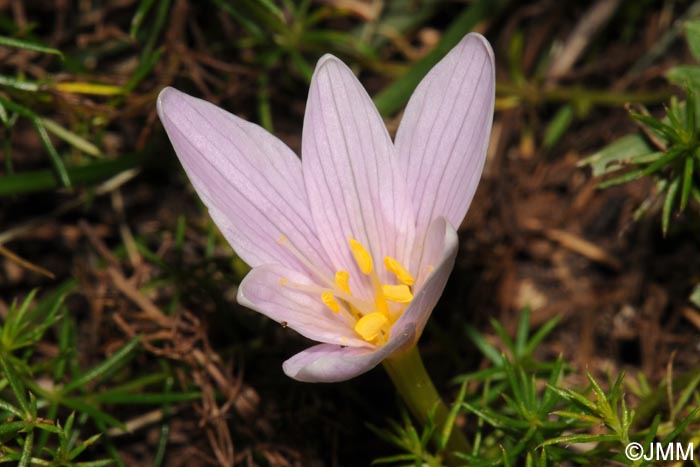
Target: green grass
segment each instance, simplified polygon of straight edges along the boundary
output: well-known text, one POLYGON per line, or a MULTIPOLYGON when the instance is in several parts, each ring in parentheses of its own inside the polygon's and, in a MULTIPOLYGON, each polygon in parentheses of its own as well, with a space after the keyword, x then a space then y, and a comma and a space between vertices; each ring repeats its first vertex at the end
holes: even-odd
MULTIPOLYGON (((438 466, 455 455, 471 466, 600 465, 612 462, 635 466, 623 456, 627 443, 690 443, 700 423, 700 375, 693 369, 669 370, 663 380, 640 373, 591 374, 563 356, 551 355, 548 343, 559 333, 559 317, 533 328, 526 309, 511 333, 509 323, 491 319, 490 331, 472 326, 472 317, 463 318, 459 338, 428 340, 428 344, 451 356, 468 341, 480 352, 482 366, 452 378, 454 399, 446 425, 417 426, 404 409, 368 407, 366 389, 348 384, 335 389, 296 385, 283 379, 279 364, 298 343, 284 330, 233 305, 236 287, 249 268, 230 250, 179 172, 155 114, 155 99, 160 89, 171 84, 198 96, 214 100, 285 137, 301 129, 301 110, 317 58, 328 52, 341 57, 367 83, 381 114, 392 124, 420 80, 437 61, 467 33, 477 28, 492 39, 498 60, 497 108, 508 159, 526 161, 519 149, 533 145, 538 163, 561 160, 567 151, 590 150, 587 141, 577 144, 579 130, 630 103, 637 126, 611 130, 620 139, 583 161, 598 176, 620 170, 604 187, 652 178, 655 185, 641 207, 659 210, 663 233, 670 234, 675 220, 697 215, 699 203, 698 68, 695 64, 679 64, 658 80, 621 90, 612 88, 613 78, 597 71, 612 40, 630 48, 651 20, 669 12, 652 10, 650 20, 624 2, 609 26, 623 35, 595 34, 578 66, 588 74, 551 82, 546 73, 567 34, 555 28, 542 38, 528 36, 528 23, 542 15, 513 0, 458 2, 399 0, 387 2, 379 13, 306 0, 210 0, 202 2, 139 0, 111 10, 106 2, 82 2, 89 11, 67 11, 65 38, 53 32, 55 11, 27 7, 27 18, 10 9, 0 11, 0 45, 11 59, 0 67, 0 131, 3 165, 0 174, 1 245, 25 262, 7 259, 0 310, 0 462, 9 465, 83 466, 128 465, 134 452, 148 451, 148 465, 168 465, 169 458, 182 455, 177 436, 191 436, 193 447, 223 465, 241 452, 240 461, 269 465, 276 456, 303 464, 308 459, 330 461, 330 434, 300 447, 291 444, 296 434, 337 422, 340 439, 361 440, 376 451, 357 453, 358 459, 377 458, 376 463, 438 466), (355 437, 344 431, 338 409, 346 403, 386 421, 355 437), (59 255, 56 280, 38 279, 22 266, 59 255), (464 430, 471 444, 470 452, 447 453, 450 430, 464 430), (143 195, 143 186, 174 201, 143 195), (276 429, 290 419, 290 430, 276 429), (665 116, 654 117, 666 102, 665 116), (23 272, 12 280, 13 266, 23 272)), ((693 7, 674 16, 689 19, 683 28, 691 57, 699 59, 698 27, 693 7)), ((669 42, 661 40, 628 68, 657 56, 683 57, 669 42)), ((699 278, 689 273, 682 286, 697 306, 699 278)), ((491 181, 502 184, 509 174, 498 174, 491 181)), ((696 225, 678 222, 696 236, 696 225)), ((685 297, 672 296, 672 302, 686 305, 685 297)))

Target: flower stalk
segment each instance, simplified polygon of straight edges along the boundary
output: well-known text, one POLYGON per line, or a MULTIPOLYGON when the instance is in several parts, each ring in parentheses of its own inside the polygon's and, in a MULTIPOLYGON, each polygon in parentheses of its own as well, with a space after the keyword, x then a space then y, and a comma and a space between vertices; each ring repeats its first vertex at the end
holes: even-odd
MULTIPOLYGON (((413 345, 409 349, 396 353, 384 360, 383 365, 393 383, 404 402, 408 407, 412 415, 423 425, 427 423, 431 414, 434 413, 433 422, 439 431, 443 428, 448 419, 449 410, 442 400, 424 366, 417 346, 413 345)), ((469 452, 470 448, 468 442, 461 431, 457 429, 452 429, 446 445, 448 456, 445 460, 448 465, 459 465, 463 463, 452 454, 456 452, 469 452)))

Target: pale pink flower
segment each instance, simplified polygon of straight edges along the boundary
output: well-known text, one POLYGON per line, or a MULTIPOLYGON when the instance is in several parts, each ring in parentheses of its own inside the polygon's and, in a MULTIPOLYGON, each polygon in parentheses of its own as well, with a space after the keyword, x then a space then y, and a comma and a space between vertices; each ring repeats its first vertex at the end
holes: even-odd
POLYGON ((394 142, 366 91, 346 65, 329 54, 320 59, 313 74, 304 121, 301 160, 280 140, 259 127, 206 102, 166 87, 158 97, 158 113, 178 156, 193 185, 221 231, 238 255, 253 268, 238 287, 238 302, 288 326, 309 339, 321 342, 283 362, 284 373, 300 381, 344 381, 371 369, 394 352, 408 348, 418 340, 453 268, 458 242, 456 231, 468 210, 482 172, 492 123, 495 86, 493 52, 483 36, 470 33, 431 70, 414 92, 406 108, 394 142))

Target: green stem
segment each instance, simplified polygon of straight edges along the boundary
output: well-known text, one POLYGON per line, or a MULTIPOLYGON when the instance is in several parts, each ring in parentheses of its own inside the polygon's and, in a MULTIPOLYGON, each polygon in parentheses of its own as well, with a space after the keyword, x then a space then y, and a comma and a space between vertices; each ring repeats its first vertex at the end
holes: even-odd
MULTIPOLYGON (((142 158, 136 154, 128 154, 112 160, 99 160, 83 166, 66 167, 67 174, 74 185, 89 184, 96 183, 113 176, 121 172, 137 166, 142 162, 142 158)), ((60 188, 60 183, 52 170, 38 170, 29 172, 9 174, 0 177, 0 197, 50 190, 60 188)))
MULTIPOLYGON (((434 422, 437 429, 442 430, 448 418, 449 410, 442 400, 424 366, 419 351, 415 345, 407 350, 396 354, 384 360, 383 365, 401 397, 414 417, 423 425, 427 424, 430 414, 434 411, 434 422)), ((470 451, 469 443, 459 429, 452 429, 446 448, 449 453, 462 452, 466 453, 470 451)), ((458 465, 462 462, 451 454, 445 461, 450 465, 458 465)))

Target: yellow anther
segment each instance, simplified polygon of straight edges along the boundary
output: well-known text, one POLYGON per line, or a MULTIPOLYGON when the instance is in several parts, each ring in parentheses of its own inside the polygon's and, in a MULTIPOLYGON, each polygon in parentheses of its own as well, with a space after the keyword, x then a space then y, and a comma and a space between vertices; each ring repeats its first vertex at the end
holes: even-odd
POLYGON ((391 257, 387 256, 384 259, 384 264, 387 270, 395 275, 399 281, 407 285, 413 285, 415 281, 414 277, 395 259, 391 257))
POLYGON ((348 294, 350 293, 349 280, 350 276, 348 272, 343 270, 336 271, 335 279, 335 283, 339 289, 348 294))
POLYGON ((279 283, 281 286, 285 286, 288 282, 288 279, 286 278, 280 278, 279 283))
POLYGON ((355 330, 361 337, 367 341, 372 341, 378 336, 382 328, 388 321, 387 317, 383 314, 379 312, 375 312, 368 314, 359 319, 355 326, 355 330))
POLYGON ((340 310, 340 304, 336 300, 331 292, 324 292, 321 296, 323 303, 334 313, 338 313, 340 310))
POLYGON ((350 237, 348 240, 353 255, 356 262, 362 273, 368 275, 372 273, 373 267, 372 257, 362 244, 361 244, 356 240, 350 237))
POLYGON ((386 299, 393 302, 402 303, 408 303, 414 298, 408 286, 403 284, 399 285, 392 285, 386 284, 382 286, 382 291, 386 299))

